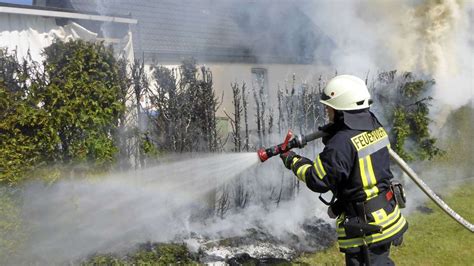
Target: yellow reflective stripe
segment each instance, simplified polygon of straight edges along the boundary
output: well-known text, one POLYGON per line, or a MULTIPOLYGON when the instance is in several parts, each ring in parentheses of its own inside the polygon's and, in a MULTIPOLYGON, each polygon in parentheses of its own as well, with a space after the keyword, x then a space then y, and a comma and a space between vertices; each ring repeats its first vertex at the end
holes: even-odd
POLYGON ((373 194, 371 190, 365 189, 369 187, 368 183, 369 181, 367 177, 366 172, 364 161, 364 158, 360 158, 359 160, 360 170, 361 177, 364 190, 364 191, 366 194, 367 198, 370 198, 372 195, 373 194))
POLYGON ((345 230, 344 228, 340 228, 336 229, 336 230, 338 238, 341 238, 346 237, 345 230))
MULTIPOLYGON (((369 223, 371 224, 375 224, 385 227, 388 225, 389 225, 395 221, 401 214, 401 213, 397 205, 392 213, 385 217, 381 220, 377 222, 377 221, 374 223, 369 223)), ((384 213, 386 212, 382 209, 384 213)))
MULTIPOLYGON (((379 242, 383 240, 391 237, 397 233, 405 226, 406 222, 405 217, 401 216, 398 222, 394 225, 390 227, 383 230, 382 233, 378 233, 365 237, 365 240, 367 244, 379 242)), ((351 239, 339 239, 338 242, 340 247, 343 248, 348 248, 355 247, 359 246, 363 244, 363 238, 355 238, 351 239)))
POLYGON ((338 237, 344 237, 346 236, 344 227, 341 226, 345 219, 345 215, 343 212, 336 220, 336 231, 338 235, 338 237))
POLYGON ((373 224, 379 225, 383 221, 387 219, 387 215, 384 209, 382 209, 384 208, 380 209, 371 213, 373 217, 375 222, 373 224))
POLYGON ((381 233, 374 234, 367 237, 366 238, 367 243, 373 243, 378 242, 393 236, 394 235, 400 231, 406 224, 406 219, 402 216, 401 216, 397 223, 389 228, 385 228, 381 233))
POLYGON ((319 154, 316 159, 313 164, 313 165, 316 170, 316 172, 319 178, 322 179, 323 179, 326 174, 326 172, 324 168, 320 159, 319 154))
MULTIPOLYGON (((374 218, 375 222, 370 222, 369 224, 379 225, 380 226, 384 229, 389 225, 391 224, 398 219, 401 214, 401 213, 399 208, 397 204, 393 212, 388 215, 386 213, 384 209, 380 209, 376 211, 371 213, 374 218)), ((344 237, 346 236, 345 231, 343 227, 339 227, 338 223, 336 230, 338 237, 344 237)))
MULTIPOLYGON (((371 182, 370 182, 372 186, 375 186, 377 182, 375 176, 371 160, 371 156, 367 156, 367 166, 369 173, 371 182)), ((378 188, 377 191, 378 193, 378 188)))
POLYGON ((317 161, 321 171, 322 175, 325 176, 327 174, 324 168, 320 159, 320 155, 317 156, 317 161))
MULTIPOLYGON (((362 183, 364 188, 365 188, 369 185, 368 184, 367 178, 365 173, 364 158, 359 158, 359 162, 361 175, 362 183)), ((369 196, 368 194, 367 196, 369 196)))
POLYGON ((315 161, 313 165, 316 170, 316 172, 319 178, 322 179, 324 178, 324 175, 321 174, 320 170, 316 161, 315 161))
POLYGON ((378 188, 374 186, 374 187, 371 188, 367 190, 367 194, 368 193, 372 195, 366 199, 368 200, 371 199, 377 196, 378 188))
POLYGON ((372 197, 374 197, 377 195, 378 195, 379 190, 377 186, 376 187, 377 182, 374 172, 371 160, 371 156, 370 155, 366 157, 368 171, 370 180, 369 185, 372 186, 371 188, 373 195, 372 197))
POLYGON ((295 167, 294 166, 300 159, 301 158, 295 157, 292 159, 291 167, 295 167))
POLYGON ((305 181, 306 173, 307 169, 312 166, 308 164, 301 166, 297 171, 297 175, 298 179, 304 182, 307 182, 305 181))
POLYGON ((337 217, 336 222, 336 227, 340 227, 340 224, 344 221, 346 217, 345 213, 343 213, 337 217))
POLYGON ((363 158, 359 158, 360 171, 362 183, 365 192, 368 200, 378 195, 379 189, 375 186, 376 182, 376 181, 370 156, 367 156, 363 158))

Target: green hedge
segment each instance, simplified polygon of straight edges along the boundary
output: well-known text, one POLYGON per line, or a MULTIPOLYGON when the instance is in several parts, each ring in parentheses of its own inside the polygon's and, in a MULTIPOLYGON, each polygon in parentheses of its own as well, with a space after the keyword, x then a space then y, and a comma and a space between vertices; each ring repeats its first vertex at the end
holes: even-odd
POLYGON ((80 163, 86 163, 92 165, 94 169, 107 169, 113 161, 117 148, 113 138, 120 118, 125 109, 118 67, 111 48, 105 46, 101 43, 91 43, 79 40, 67 42, 56 42, 44 50, 45 61, 40 65, 29 60, 19 61, 16 55, 3 50, 0 53, 0 135, 0 183, 12 185, 21 181, 25 172, 34 169, 34 167, 54 164, 68 166, 80 163))

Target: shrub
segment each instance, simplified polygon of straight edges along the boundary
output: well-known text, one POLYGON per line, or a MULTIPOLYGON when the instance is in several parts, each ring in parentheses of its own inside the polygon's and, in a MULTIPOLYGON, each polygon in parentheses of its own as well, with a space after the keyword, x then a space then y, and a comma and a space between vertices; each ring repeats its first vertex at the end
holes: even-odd
POLYGON ((0 152, 1 156, 0 161, 0 182, 11 185, 19 183, 23 178, 25 172, 33 169, 38 166, 54 163, 69 165, 86 162, 98 169, 107 169, 113 161, 117 148, 113 137, 120 119, 125 110, 125 105, 122 82, 119 78, 119 70, 111 49, 106 47, 101 43, 90 43, 79 40, 67 42, 56 42, 44 50, 45 60, 42 66, 28 59, 20 62, 15 54, 10 54, 5 50, 0 50, 0 152))
POLYGON ((113 140, 112 136, 115 131, 118 119, 125 110, 124 104, 121 100, 122 93, 118 76, 118 67, 111 48, 107 48, 101 43, 90 43, 79 40, 67 42, 57 42, 45 49, 45 70, 48 82, 41 94, 43 104, 42 108, 50 115, 53 127, 59 139, 59 145, 55 147, 60 161, 64 163, 85 162, 91 163, 100 168, 107 168, 113 160, 117 149, 113 140))
POLYGON ((435 82, 433 79, 425 79, 417 77, 412 72, 406 72, 398 75, 396 71, 381 72, 376 79, 373 91, 374 97, 378 99, 378 104, 383 107, 383 113, 388 126, 391 127, 390 134, 391 142, 395 151, 403 158, 407 160, 412 160, 417 159, 421 160, 430 159, 444 153, 436 145, 436 139, 430 135, 428 126, 431 121, 429 117, 429 107, 433 97, 427 96, 435 82))

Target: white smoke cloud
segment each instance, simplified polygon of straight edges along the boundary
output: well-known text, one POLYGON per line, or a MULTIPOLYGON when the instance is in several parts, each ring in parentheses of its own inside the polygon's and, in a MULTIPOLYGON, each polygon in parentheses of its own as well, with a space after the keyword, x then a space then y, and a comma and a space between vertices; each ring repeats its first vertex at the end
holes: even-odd
POLYGON ((405 9, 398 17, 399 21, 399 30, 390 43, 392 49, 399 58, 396 68, 404 70, 414 70, 434 77, 437 83, 434 88, 433 96, 438 103, 448 105, 455 109, 469 102, 473 95, 473 85, 472 81, 473 67, 472 24, 472 2, 468 3, 452 0, 442 1, 425 1, 420 4, 405 9))
MULTIPOLYGON (((336 46, 335 51, 332 52, 331 67, 336 68, 339 73, 351 73, 360 76, 364 76, 367 71, 381 69, 389 67, 391 63, 387 56, 384 56, 383 49, 381 49, 382 38, 378 33, 378 25, 372 21, 372 16, 365 16, 361 14, 364 5, 359 1, 319 1, 313 3, 312 8, 305 9, 306 14, 311 17, 315 24, 335 42, 336 46)), ((320 57, 329 51, 322 51, 316 50, 316 58, 320 57)))
POLYGON ((294 181, 293 176, 282 176, 283 167, 277 157, 261 165, 255 153, 238 153, 234 154, 196 155, 189 159, 184 156, 170 157, 159 165, 151 168, 114 174, 97 179, 64 179, 54 184, 31 183, 26 186, 22 199, 22 215, 24 219, 28 236, 19 257, 10 258, 9 264, 33 264, 42 265, 60 264, 82 260, 95 253, 127 252, 138 244, 150 241, 154 242, 183 241, 195 234, 217 239, 245 235, 247 230, 259 226, 271 232, 273 236, 279 239, 302 233, 301 226, 307 218, 316 216, 329 222, 324 208, 312 192, 304 188, 291 200, 282 199, 278 208, 275 202, 268 200, 272 188, 277 188, 283 183, 294 181), (231 189, 233 182, 241 182, 249 194, 247 207, 243 209, 229 210, 222 220, 216 216, 206 218, 206 213, 214 200, 209 198, 213 191, 222 192, 222 185, 227 184, 231 189), (241 180, 235 178, 242 173, 241 180))
POLYGON ((400 1, 367 1, 330 1, 314 2, 311 9, 307 9, 306 13, 311 16, 316 24, 336 42, 337 48, 333 54, 332 65, 341 72, 364 76, 369 71, 397 69, 401 71, 410 71, 434 78, 437 83, 434 89, 433 95, 437 104, 448 105, 452 108, 456 108, 465 104, 473 99, 473 39, 472 32, 474 3, 470 1, 447 0, 433 1, 410 0, 400 1))

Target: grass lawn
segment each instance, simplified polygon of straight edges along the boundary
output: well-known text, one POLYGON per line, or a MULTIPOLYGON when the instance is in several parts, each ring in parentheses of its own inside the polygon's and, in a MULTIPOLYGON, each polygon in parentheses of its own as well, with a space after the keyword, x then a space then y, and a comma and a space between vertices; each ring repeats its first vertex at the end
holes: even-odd
MULTIPOLYGON (((426 206, 434 211, 428 214, 419 212, 414 212, 408 215, 409 228, 404 237, 404 243, 399 247, 392 247, 391 252, 391 257, 397 265, 474 265, 474 234, 469 231, 452 219, 433 203, 429 201, 426 206)), ((474 222, 474 183, 462 185, 444 198, 448 205, 470 222, 474 222)), ((311 265, 344 265, 344 257, 338 250, 337 244, 327 250, 314 254, 306 254, 299 258, 296 262, 303 263, 307 263, 311 265)))

